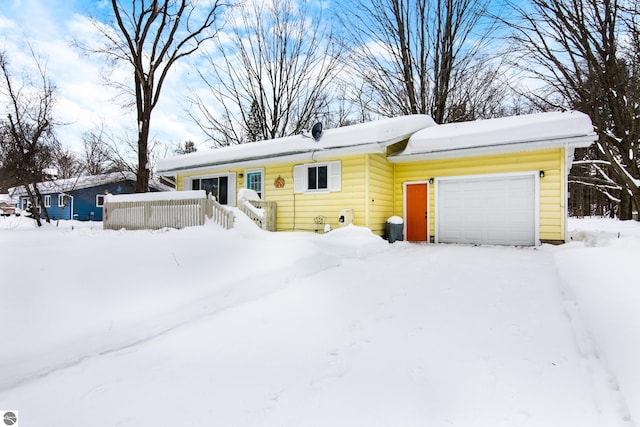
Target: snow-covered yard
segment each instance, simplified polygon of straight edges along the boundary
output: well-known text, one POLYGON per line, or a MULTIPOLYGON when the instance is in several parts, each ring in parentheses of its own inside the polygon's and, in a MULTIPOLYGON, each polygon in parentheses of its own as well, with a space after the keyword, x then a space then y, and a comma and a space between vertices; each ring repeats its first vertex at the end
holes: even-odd
POLYGON ((183 230, 137 231, 102 231, 100 223, 69 222, 36 230, 13 218, 0 218, 0 410, 17 410, 23 426, 205 425, 249 426, 631 426, 640 421, 640 290, 634 280, 640 248, 640 227, 637 223, 590 219, 571 221, 573 242, 559 247, 518 248, 442 245, 388 244, 363 228, 349 227, 323 235, 304 233, 268 233, 257 229, 239 214, 235 230, 224 231, 211 224, 183 230))

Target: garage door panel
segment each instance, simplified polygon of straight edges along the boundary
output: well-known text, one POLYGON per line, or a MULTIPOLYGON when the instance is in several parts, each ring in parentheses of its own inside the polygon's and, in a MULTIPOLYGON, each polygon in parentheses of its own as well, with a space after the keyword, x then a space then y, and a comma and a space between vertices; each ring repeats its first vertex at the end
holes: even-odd
POLYGON ((487 178, 477 177, 439 180, 436 204, 438 241, 450 243, 466 243, 512 245, 535 245, 535 175, 509 175, 487 178))

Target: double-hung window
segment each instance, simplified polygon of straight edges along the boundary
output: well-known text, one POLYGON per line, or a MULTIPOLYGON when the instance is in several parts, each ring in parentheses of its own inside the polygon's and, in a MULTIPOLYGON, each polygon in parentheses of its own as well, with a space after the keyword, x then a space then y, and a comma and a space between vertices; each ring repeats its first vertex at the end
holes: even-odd
POLYGON ((327 193, 341 190, 341 161, 332 161, 334 162, 312 163, 294 166, 294 193, 306 193, 310 194, 317 193, 327 193))
POLYGON ((307 166, 307 191, 328 190, 328 165, 324 165, 320 166, 307 166))

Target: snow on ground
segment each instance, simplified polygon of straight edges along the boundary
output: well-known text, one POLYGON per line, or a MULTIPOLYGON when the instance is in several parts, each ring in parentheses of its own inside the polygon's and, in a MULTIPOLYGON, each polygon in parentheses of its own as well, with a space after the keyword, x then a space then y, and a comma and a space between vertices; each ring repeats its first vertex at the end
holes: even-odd
POLYGON ((256 228, 237 212, 237 228, 225 232, 212 224, 182 230, 136 231, 102 231, 100 223, 63 222, 37 229, 16 218, 0 219, 0 410, 18 409, 23 425, 73 426, 162 425, 178 422, 187 425, 279 426, 389 426, 630 426, 640 422, 640 351, 639 292, 631 279, 640 248, 640 225, 602 220, 572 221, 572 243, 558 247, 522 248, 386 243, 363 228, 349 227, 321 235, 310 233, 267 233, 256 228))
POLYGON ((613 375, 612 384, 620 389, 626 400, 635 424, 640 424, 640 341, 640 286, 638 264, 640 257, 640 226, 639 222, 601 219, 572 219, 571 224, 571 243, 558 247, 555 256, 561 278, 564 285, 565 297, 578 311, 588 330, 587 345, 595 347, 591 350, 613 375))

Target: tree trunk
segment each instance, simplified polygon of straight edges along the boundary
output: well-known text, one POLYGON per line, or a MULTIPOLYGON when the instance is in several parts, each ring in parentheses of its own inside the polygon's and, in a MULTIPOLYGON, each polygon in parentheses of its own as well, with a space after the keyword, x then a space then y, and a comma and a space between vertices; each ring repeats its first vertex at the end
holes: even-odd
POLYGON ((138 141, 138 165, 137 170, 136 193, 144 193, 149 191, 149 186, 150 172, 148 162, 148 147, 149 125, 149 119, 143 119, 138 122, 141 123, 138 141))
POLYGON ((632 211, 631 207, 632 203, 631 198, 626 188, 622 188, 621 195, 619 207, 619 211, 618 215, 620 220, 632 220, 632 211))
POLYGON ((33 184, 37 199, 39 200, 39 202, 41 209, 44 213, 44 216, 47 223, 50 223, 50 218, 45 204, 41 193, 40 192, 37 186, 37 184, 33 184))
POLYGON ((31 205, 28 210, 31 212, 33 218, 36 222, 38 226, 39 227, 43 226, 42 225, 39 212, 38 211, 36 203, 36 200, 32 191, 28 183, 27 185, 26 183, 25 188, 28 195, 29 201, 31 205))

